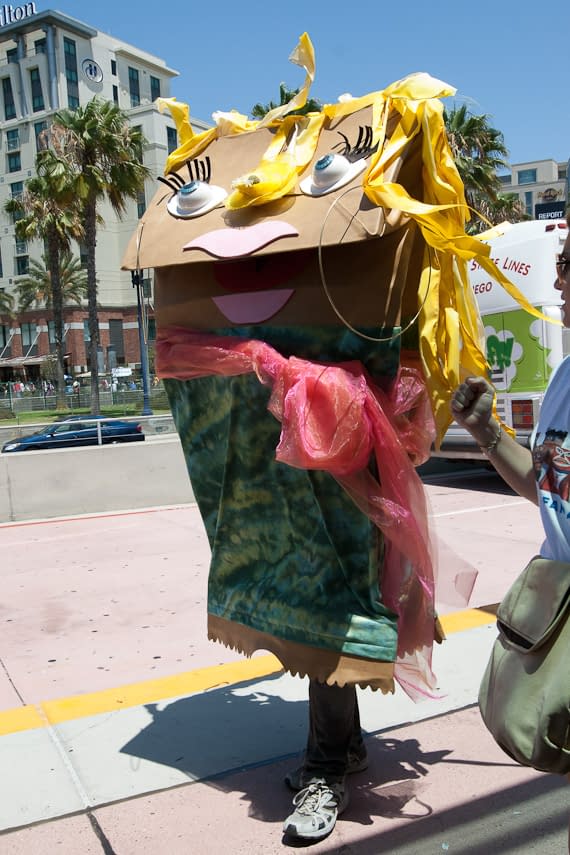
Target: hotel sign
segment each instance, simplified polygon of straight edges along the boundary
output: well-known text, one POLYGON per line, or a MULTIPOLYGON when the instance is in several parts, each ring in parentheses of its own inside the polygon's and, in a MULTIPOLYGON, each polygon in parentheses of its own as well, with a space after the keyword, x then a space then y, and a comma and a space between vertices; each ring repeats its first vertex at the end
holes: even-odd
POLYGON ((535 219, 540 220, 565 219, 566 202, 562 198, 560 201, 540 204, 535 204, 535 219))
POLYGON ((35 2, 29 2, 19 6, 5 5, 0 6, 0 28, 23 21, 25 19, 31 17, 37 13, 36 4, 35 2))

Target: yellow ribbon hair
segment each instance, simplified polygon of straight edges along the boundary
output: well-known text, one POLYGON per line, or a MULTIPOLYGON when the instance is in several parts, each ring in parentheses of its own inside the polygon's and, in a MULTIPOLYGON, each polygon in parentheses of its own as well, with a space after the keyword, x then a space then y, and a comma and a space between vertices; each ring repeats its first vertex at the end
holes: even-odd
POLYGON ((158 99, 159 110, 169 109, 178 130, 180 145, 167 159, 165 173, 178 170, 187 160, 197 157, 215 138, 270 127, 275 133, 259 164, 233 182, 233 190, 224 203, 231 209, 265 204, 295 191, 298 177, 312 160, 323 125, 326 119, 339 118, 372 105, 373 143, 379 145, 363 175, 363 192, 375 206, 402 211, 416 222, 426 242, 418 295, 427 294, 419 315, 420 354, 436 423, 438 445, 451 421, 449 401, 456 385, 468 374, 488 375, 482 321, 468 278, 467 262, 473 258, 530 314, 544 318, 491 260, 489 246, 464 231, 469 215, 462 184, 448 144, 440 98, 456 94, 453 87, 425 73, 412 74, 375 93, 325 106, 321 112, 303 116, 288 115, 305 104, 315 71, 314 50, 306 32, 289 58, 306 71, 304 86, 288 103, 271 111, 258 123, 234 111, 214 113, 215 126, 196 135, 191 127, 188 106, 173 99, 158 99), (422 201, 412 198, 402 185, 389 179, 395 161, 404 156, 411 140, 422 133, 422 201), (394 110, 400 117, 389 138, 386 134, 387 120, 394 110))

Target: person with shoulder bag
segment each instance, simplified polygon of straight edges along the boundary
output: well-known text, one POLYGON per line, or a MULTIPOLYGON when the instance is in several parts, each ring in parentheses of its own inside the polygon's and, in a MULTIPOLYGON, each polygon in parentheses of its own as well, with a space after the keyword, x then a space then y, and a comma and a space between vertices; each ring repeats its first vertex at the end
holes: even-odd
MULTIPOLYGON (((503 599, 497 613, 498 635, 480 688, 479 705, 484 722, 499 745, 519 763, 547 772, 570 775, 570 362, 570 356, 566 356, 551 376, 532 441, 532 450, 523 447, 507 434, 493 415, 494 388, 484 377, 469 377, 456 388, 451 401, 452 413, 457 423, 467 429, 502 478, 519 494, 539 507, 545 535, 539 556, 533 558, 503 599)), ((563 326, 570 329, 570 234, 557 260, 554 287, 561 294, 563 326)), ((567 850, 570 854, 570 824, 567 850)), ((570 226, 570 211, 566 220, 570 226)))

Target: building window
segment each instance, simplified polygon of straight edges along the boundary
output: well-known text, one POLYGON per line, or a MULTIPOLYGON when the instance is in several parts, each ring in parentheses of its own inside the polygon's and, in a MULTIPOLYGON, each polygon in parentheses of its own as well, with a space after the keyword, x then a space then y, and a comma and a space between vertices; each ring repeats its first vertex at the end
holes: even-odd
POLYGON ((14 152, 12 153, 8 153, 7 160, 8 169, 7 171, 11 173, 21 171, 21 159, 20 152, 14 152))
POLYGON ((139 73, 137 69, 130 67, 128 69, 130 99, 132 108, 140 105, 140 94, 139 73))
POLYGON ((27 241, 23 240, 17 240, 15 244, 15 251, 16 255, 27 255, 27 241))
POLYGON ((138 192, 137 199, 137 217, 140 219, 145 212, 146 208, 146 201, 145 194, 144 190, 138 192))
POLYGON ((161 94, 161 90, 160 79, 159 79, 151 75, 150 79, 151 97, 151 101, 155 101, 161 94))
POLYGON ((3 276, 3 269, 1 253, 0 251, 0 278, 4 277, 3 276))
POLYGON ((16 117, 16 112, 11 81, 10 77, 2 78, 2 85, 4 105, 4 112, 5 118, 7 121, 16 117))
POLYGON ((502 186, 507 186, 511 185, 512 181, 512 178, 511 174, 506 174, 502 175, 498 176, 500 182, 502 186))
POLYGON ((15 263, 16 275, 27 275, 29 271, 29 256, 25 255, 16 256, 15 263))
POLYGON ((9 63, 17 63, 18 61, 18 52, 17 48, 13 48, 8 50, 7 51, 6 56, 8 64, 9 63))
POLYGON ((89 343, 90 342, 90 338, 89 323, 88 319, 84 319, 83 324, 83 338, 85 343, 89 343))
POLYGON ((45 109, 45 106, 40 77, 39 68, 30 68, 30 76, 32 99, 32 109, 34 113, 45 109))
POLYGON ((46 120, 34 123, 34 129, 36 145, 36 151, 38 152, 47 149, 48 145, 45 132, 47 129, 48 125, 46 120))
POLYGON ((530 169, 518 170, 517 175, 518 184, 531 184, 536 183, 537 179, 537 172, 536 168, 528 168, 530 169))
POLYGON ((78 73, 77 66, 76 42, 68 38, 64 38, 65 70, 65 74, 67 83, 68 105, 70 109, 76 109, 79 105, 78 73))
POLYGON ((21 331, 22 347, 25 355, 35 355, 37 350, 36 342, 37 340, 37 335, 36 324, 26 323, 22 323, 20 326, 21 331))
POLYGON ((558 180, 565 180, 567 176, 567 166, 559 166, 558 169, 558 180))
POLYGON ((117 75, 117 64, 115 59, 111 59, 111 74, 115 76, 117 75))
POLYGON ((119 105, 119 93, 117 85, 113 85, 112 88, 113 100, 116 105, 119 105))
POLYGON ((167 148, 169 154, 173 152, 178 146, 177 132, 175 128, 167 126, 167 148))
MULTIPOLYGON (((10 185, 11 191, 11 198, 17 200, 22 198, 24 186, 23 182, 15 182, 10 185)), ((20 220, 24 215, 23 211, 18 212, 13 212, 11 215, 13 224, 20 220)))
POLYGON ((34 45, 36 54, 46 54, 46 38, 35 40, 34 45))
POLYGON ((0 324, 0 353, 5 357, 10 356, 10 349, 6 347, 10 341, 10 328, 6 325, 0 324))
POLYGON ((20 148, 20 144, 19 129, 11 129, 6 132, 6 147, 8 152, 18 151, 20 148))
POLYGON ((532 216, 533 212, 533 191, 526 191, 524 194, 524 205, 526 214, 532 216))
POLYGON ((48 339, 50 350, 52 352, 55 348, 56 341, 55 334, 55 322, 52 320, 48 320, 48 339))
POLYGON ((123 323, 122 319, 109 319, 109 332, 110 346, 114 348, 117 360, 117 364, 124 364, 125 360, 124 346, 123 323))

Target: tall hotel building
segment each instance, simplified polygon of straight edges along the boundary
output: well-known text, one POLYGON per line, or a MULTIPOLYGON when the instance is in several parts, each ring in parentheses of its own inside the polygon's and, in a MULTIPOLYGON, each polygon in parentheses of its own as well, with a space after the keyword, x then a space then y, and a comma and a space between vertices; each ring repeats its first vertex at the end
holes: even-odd
MULTIPOLYGON (((154 103, 157 96, 169 97, 171 80, 178 74, 161 59, 57 11, 38 11, 34 1, 17 6, 0 5, 0 290, 14 294, 17 277, 27 274, 31 258, 41 261, 43 247, 41 242, 27 243, 16 239, 13 218, 4 211, 5 201, 22 193, 26 180, 33 175, 39 135, 49 125, 56 110, 84 105, 95 96, 114 102, 127 113, 131 124, 141 129, 147 141, 143 161, 152 174, 138 200, 129 201, 127 214, 119 220, 106 202, 99 209, 105 223, 98 231, 96 255, 102 370, 121 365, 134 367, 140 362, 136 300, 129 273, 119 270, 126 244, 155 189, 157 175, 162 174, 168 152, 177 146, 176 130, 170 116, 159 113, 154 103)), ((53 325, 49 311, 39 307, 21 314, 16 304, 15 318, 0 315, 0 381, 41 377, 43 357, 54 350, 53 325)), ((86 309, 68 305, 65 310, 65 345, 67 370, 73 375, 88 370, 86 309)), ((152 279, 145 279, 145 296, 152 305, 152 279)), ((74 245, 73 254, 84 260, 83 247, 74 245)), ((196 130, 207 127, 206 123, 192 120, 196 130)))

